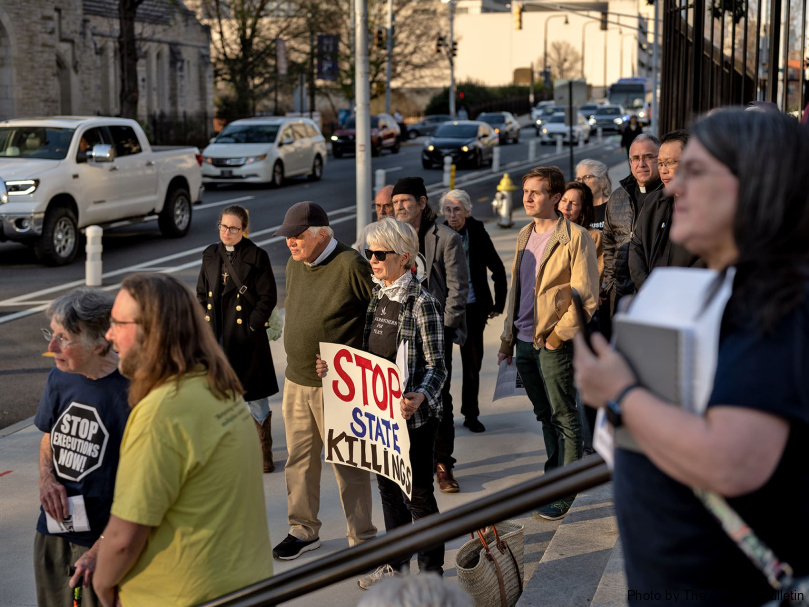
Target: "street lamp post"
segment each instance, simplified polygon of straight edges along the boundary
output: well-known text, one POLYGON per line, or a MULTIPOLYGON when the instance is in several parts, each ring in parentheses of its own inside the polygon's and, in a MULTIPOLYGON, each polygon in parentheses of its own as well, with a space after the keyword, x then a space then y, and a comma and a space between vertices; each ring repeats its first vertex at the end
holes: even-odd
POLYGON ((598 24, 598 21, 592 21, 588 20, 588 21, 584 23, 582 30, 582 37, 581 60, 581 78, 585 79, 585 32, 587 25, 598 24))
POLYGON ((564 17, 566 26, 569 22, 567 13, 563 15, 553 15, 549 16, 545 19, 544 28, 544 39, 543 70, 549 71, 548 60, 548 23, 551 19, 560 17, 564 17))
POLYGON ((441 0, 449 5, 449 33, 446 51, 450 67, 449 105, 449 112, 452 117, 456 117, 455 98, 454 63, 454 58, 452 54, 454 37, 454 12, 456 0, 441 0))
POLYGON ((391 88, 392 66, 393 32, 393 15, 392 0, 388 0, 387 5, 387 24, 386 47, 387 62, 386 69, 385 109, 386 114, 391 114, 391 88))

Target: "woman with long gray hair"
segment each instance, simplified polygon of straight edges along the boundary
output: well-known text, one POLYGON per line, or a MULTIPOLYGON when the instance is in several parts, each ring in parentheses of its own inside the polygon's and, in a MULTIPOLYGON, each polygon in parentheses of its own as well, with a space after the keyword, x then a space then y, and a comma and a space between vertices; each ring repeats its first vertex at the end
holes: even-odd
POLYGON ((104 336, 109 327, 114 296, 98 289, 80 288, 53 301, 46 312, 51 324, 41 330, 56 365, 49 374, 34 423, 43 433, 39 456, 39 483, 41 508, 34 545, 34 564, 38 606, 57 607, 73 604, 72 586, 84 585, 83 605, 100 605, 91 585, 101 535, 110 516, 121 442, 130 410, 127 399, 128 382, 118 370, 118 357, 104 336), (67 575, 75 567, 75 574, 67 575))
POLYGON ((576 168, 576 181, 581 182, 588 186, 592 192, 593 196, 593 202, 594 216, 592 222, 585 228, 602 230, 604 224, 606 205, 612 191, 612 184, 607 165, 600 161, 593 159, 586 159, 579 162, 576 168))

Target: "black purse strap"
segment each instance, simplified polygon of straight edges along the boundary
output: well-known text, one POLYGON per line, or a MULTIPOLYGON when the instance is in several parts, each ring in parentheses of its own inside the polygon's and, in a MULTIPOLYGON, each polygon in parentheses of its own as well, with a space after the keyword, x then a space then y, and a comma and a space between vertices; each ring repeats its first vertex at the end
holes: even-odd
POLYGON ((232 264, 230 259, 220 247, 218 251, 228 272, 230 277, 232 278, 238 289, 239 294, 245 298, 251 307, 255 307, 255 300, 248 291, 246 286, 240 280, 232 264))

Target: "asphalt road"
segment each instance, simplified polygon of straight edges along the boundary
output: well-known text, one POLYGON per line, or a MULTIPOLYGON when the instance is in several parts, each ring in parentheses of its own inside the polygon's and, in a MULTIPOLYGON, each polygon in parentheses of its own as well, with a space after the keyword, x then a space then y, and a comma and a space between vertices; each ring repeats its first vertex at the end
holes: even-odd
MULTIPOLYGON (((195 285, 203 248, 219 239, 215 224, 222 208, 230 204, 241 204, 251 211, 251 237, 268 251, 279 288, 279 306, 284 296, 284 270, 289 254, 283 239, 272 235, 290 205, 303 200, 314 200, 328 212, 337 238, 348 243, 353 242, 356 230, 355 159, 350 157, 341 159, 329 158, 321 182, 310 182, 305 179, 291 179, 280 189, 228 186, 204 192, 202 204, 194 206, 192 226, 186 238, 172 240, 161 238, 155 221, 107 231, 103 240, 103 288, 116 292, 124 276, 135 271, 160 271, 172 273, 191 286, 195 285)), ((48 325, 43 311, 50 300, 84 283, 84 269, 81 253, 71 266, 51 269, 38 264, 31 249, 15 243, 0 243, 0 429, 35 414, 48 372, 53 366, 51 359, 42 356, 47 347, 39 329, 48 325)), ((494 216, 490 204, 503 172, 510 172, 515 184, 530 166, 555 163, 569 176, 568 148, 556 156, 555 147, 537 145, 537 161, 528 164, 529 141, 534 138, 533 129, 523 129, 520 143, 501 147, 501 171, 458 169, 456 187, 466 189, 473 202, 473 216, 483 220, 494 216)), ((403 146, 398 154, 384 153, 373 161, 373 169, 386 169, 388 184, 402 177, 418 175, 424 178, 433 203, 444 189, 441 185, 442 171, 422 169, 420 159, 421 141, 415 140, 403 146)), ((574 149, 576 161, 588 157, 596 158, 611 166, 625 160, 616 137, 574 149)), ((515 191, 514 204, 520 206, 520 193, 515 191)))

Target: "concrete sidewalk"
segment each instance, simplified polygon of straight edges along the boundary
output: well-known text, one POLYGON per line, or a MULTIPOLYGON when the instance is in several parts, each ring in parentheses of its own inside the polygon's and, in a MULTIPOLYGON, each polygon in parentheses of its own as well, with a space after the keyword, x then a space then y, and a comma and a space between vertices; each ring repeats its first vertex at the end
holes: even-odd
MULTIPOLYGON (((455 472, 462 491, 457 494, 442 494, 436 490, 439 507, 442 512, 540 475, 546 457, 540 425, 534 417, 527 398, 513 398, 491 403, 497 372, 496 358, 502 326, 502 316, 490 321, 484 336, 486 354, 480 376, 481 420, 487 428, 485 433, 473 434, 463 427, 460 415, 461 371, 460 351, 455 349, 452 388, 456 414, 455 472)), ((0 438, 0 547, 0 603, 6 607, 31 607, 36 605, 32 560, 35 526, 39 511, 38 486, 38 453, 41 434, 29 420, 15 427, 16 431, 0 438)), ((275 573, 282 572, 346 547, 345 523, 331 466, 325 465, 321 485, 322 547, 294 561, 274 561, 275 573)), ((280 394, 271 399, 274 425, 276 471, 263 477, 272 545, 285 537, 288 531, 285 485, 283 471, 286 452, 280 394)), ((560 523, 534 520, 528 513, 518 520, 525 525, 525 577, 529 582, 560 523)), ((292 605, 328 605, 332 607, 355 606, 364 594, 353 578, 288 603, 292 605)), ((502 229, 490 222, 487 227, 509 274, 518 230, 529 221, 517 197, 514 228, 502 229)), ((447 543, 444 577, 455 582, 454 555, 467 538, 461 537, 447 543)), ((273 342, 272 350, 280 385, 283 380, 286 359, 281 342, 273 342)), ((384 523, 378 493, 374 487, 374 521, 383 533, 384 523)), ((624 175, 617 168, 614 175, 614 185, 624 175)))

